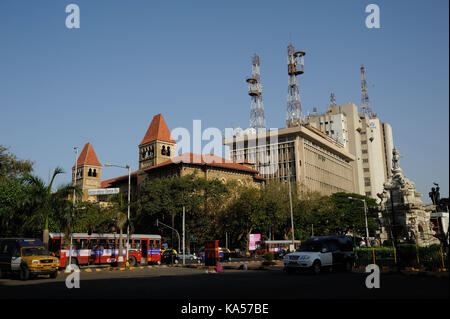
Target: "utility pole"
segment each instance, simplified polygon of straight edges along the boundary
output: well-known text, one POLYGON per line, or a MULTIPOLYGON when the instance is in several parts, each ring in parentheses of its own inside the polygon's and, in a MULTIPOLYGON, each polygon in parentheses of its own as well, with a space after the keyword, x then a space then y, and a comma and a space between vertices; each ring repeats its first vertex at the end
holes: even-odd
POLYGON ((183 210, 182 223, 183 241, 183 266, 185 263, 186 250, 185 247, 185 206, 183 206, 183 210))
POLYGON ((226 247, 228 250, 228 242, 227 231, 225 235, 226 235, 226 247))
POLYGON ((367 212, 367 208, 366 199, 364 198, 362 199, 358 198, 348 197, 348 199, 355 200, 360 200, 364 202, 364 209, 365 219, 366 237, 366 243, 367 247, 370 247, 369 236, 368 225, 367 212))
MULTIPOLYGON (((128 165, 128 164, 124 166, 116 165, 110 163, 106 163, 105 166, 108 167, 113 167, 124 168, 128 170, 128 193, 127 222, 127 230, 126 251, 126 262, 128 262, 129 254, 129 250, 130 230, 130 206, 131 186, 131 178, 130 165, 128 165)), ((121 256, 122 256, 123 251, 120 252, 121 256)))
MULTIPOLYGON (((78 151, 78 147, 76 146, 74 147, 75 153, 75 165, 74 176, 74 180, 73 201, 72 214, 70 223, 71 223, 70 227, 72 227, 73 221, 73 216, 75 208, 76 196, 76 191, 75 186, 76 188, 77 172, 77 167, 78 151)), ((70 233, 70 240, 69 259, 69 265, 71 265, 72 249, 73 241, 72 230, 70 233)))
POLYGON ((290 180, 290 176, 289 174, 288 186, 289 184, 289 189, 290 207, 291 222, 292 236, 292 244, 294 244, 295 237, 294 234, 294 230, 293 213, 292 200, 291 187, 290 180))

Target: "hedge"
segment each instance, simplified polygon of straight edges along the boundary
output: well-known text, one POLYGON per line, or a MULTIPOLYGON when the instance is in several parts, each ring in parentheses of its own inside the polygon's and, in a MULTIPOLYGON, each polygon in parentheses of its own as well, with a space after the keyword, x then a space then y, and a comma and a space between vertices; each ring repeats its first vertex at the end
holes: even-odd
POLYGON ((426 247, 418 247, 412 244, 401 244, 397 246, 395 257, 393 247, 376 247, 372 248, 366 247, 357 249, 356 254, 356 264, 362 266, 374 263, 373 256, 373 252, 375 252, 375 263, 379 266, 388 266, 411 267, 433 269, 439 268, 448 268, 448 251, 442 250, 444 258, 442 258, 440 245, 434 245, 426 247), (444 260, 444 267, 443 267, 442 263, 444 260))

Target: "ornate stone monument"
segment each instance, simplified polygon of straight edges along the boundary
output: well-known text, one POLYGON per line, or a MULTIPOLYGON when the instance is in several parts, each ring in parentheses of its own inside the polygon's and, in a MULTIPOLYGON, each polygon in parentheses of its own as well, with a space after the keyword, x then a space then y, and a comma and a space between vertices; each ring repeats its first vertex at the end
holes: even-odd
POLYGON ((400 155, 397 149, 393 148, 393 160, 392 177, 385 183, 383 192, 377 195, 381 201, 379 211, 379 217, 380 229, 378 236, 381 243, 387 242, 406 243, 414 243, 420 246, 427 246, 433 244, 439 244, 439 240, 433 236, 435 234, 430 220, 431 212, 435 209, 435 205, 429 205, 425 204, 421 201, 422 193, 415 192, 415 184, 403 175, 403 171, 400 167, 400 155))

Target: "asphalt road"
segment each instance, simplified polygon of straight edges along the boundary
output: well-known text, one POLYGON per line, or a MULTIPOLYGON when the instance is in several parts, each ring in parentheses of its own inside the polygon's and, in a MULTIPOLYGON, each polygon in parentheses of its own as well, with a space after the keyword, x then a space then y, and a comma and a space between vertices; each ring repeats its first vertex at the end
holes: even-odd
POLYGON ((68 289, 65 284, 66 274, 60 273, 56 279, 51 279, 42 277, 25 281, 8 278, 0 279, 0 299, 30 298, 34 299, 47 298, 114 298, 193 299, 197 298, 206 299, 241 299, 277 299, 281 298, 334 299, 368 299, 379 298, 386 299, 449 298, 449 281, 448 276, 444 278, 413 276, 407 276, 399 274, 387 274, 381 276, 381 287, 377 289, 368 289, 365 285, 366 274, 348 273, 323 273, 318 276, 303 274, 288 275, 282 271, 280 266, 273 270, 227 270, 223 273, 208 273, 204 270, 185 268, 169 267, 165 268, 140 269, 125 271, 80 272, 80 288, 68 289))

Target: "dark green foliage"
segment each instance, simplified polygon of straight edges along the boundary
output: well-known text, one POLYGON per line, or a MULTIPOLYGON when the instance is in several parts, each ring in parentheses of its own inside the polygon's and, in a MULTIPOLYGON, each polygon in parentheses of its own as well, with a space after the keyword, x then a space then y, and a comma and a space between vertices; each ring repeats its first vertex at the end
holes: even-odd
MULTIPOLYGON (((392 247, 358 248, 358 265, 364 265, 373 264, 373 251, 375 251, 375 261, 377 265, 382 266, 414 267, 418 268, 421 267, 432 270, 433 269, 442 268, 442 267, 441 245, 434 245, 426 247, 418 247, 413 244, 401 244, 397 246, 396 253, 397 254, 396 259, 397 263, 395 263, 394 252, 394 248, 392 247)), ((449 267, 444 257, 445 268, 449 267)), ((442 252, 445 253, 445 249, 442 252)))
POLYGON ((266 252, 264 256, 264 258, 265 260, 271 262, 269 261, 273 261, 274 257, 274 254, 271 252, 266 252))

